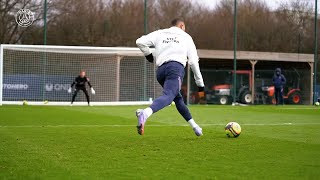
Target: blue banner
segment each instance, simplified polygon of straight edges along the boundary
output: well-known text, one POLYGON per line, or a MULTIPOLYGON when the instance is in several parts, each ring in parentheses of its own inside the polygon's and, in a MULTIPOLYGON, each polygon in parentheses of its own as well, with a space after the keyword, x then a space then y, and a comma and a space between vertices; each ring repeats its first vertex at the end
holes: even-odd
POLYGON ((320 102, 320 85, 317 85, 316 88, 316 92, 315 93, 317 101, 320 102))
POLYGON ((70 101, 71 95, 67 91, 75 77, 67 76, 45 75, 47 76, 18 74, 19 75, 4 75, 3 84, 3 101, 18 101, 22 100, 39 101, 45 100, 52 101, 70 101))

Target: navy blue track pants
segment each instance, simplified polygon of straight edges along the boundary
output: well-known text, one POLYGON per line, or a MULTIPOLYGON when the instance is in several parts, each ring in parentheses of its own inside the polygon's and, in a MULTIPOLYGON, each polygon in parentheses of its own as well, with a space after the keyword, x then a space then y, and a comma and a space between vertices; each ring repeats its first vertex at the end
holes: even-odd
POLYGON ((163 88, 163 94, 155 100, 154 101, 150 107, 153 111, 154 113, 158 111, 171 104, 172 101, 174 101, 177 109, 186 121, 188 121, 193 118, 192 117, 188 109, 183 100, 183 98, 180 92, 182 83, 184 76, 185 72, 184 67, 183 65, 175 61, 170 61, 158 67, 157 72, 157 80, 163 88))

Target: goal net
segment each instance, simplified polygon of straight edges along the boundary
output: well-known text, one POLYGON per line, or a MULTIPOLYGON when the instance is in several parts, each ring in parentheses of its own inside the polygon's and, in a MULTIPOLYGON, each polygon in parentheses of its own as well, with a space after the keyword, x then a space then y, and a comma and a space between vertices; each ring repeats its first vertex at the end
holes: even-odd
MULTIPOLYGON (((72 94, 68 94, 68 89, 75 78, 81 70, 85 70, 87 76, 96 92, 95 96, 90 94, 90 99, 93 105, 128 105, 149 104, 151 99, 153 99, 162 93, 162 89, 158 84, 155 77, 155 65, 147 62, 140 51, 136 48, 87 47, 69 46, 53 46, 31 45, 1 45, 0 52, 0 104, 21 104, 25 99, 30 104, 43 104, 48 102, 48 105, 66 105, 70 104, 72 94)), ((74 105, 86 105, 86 100, 83 93, 79 92, 74 105)))

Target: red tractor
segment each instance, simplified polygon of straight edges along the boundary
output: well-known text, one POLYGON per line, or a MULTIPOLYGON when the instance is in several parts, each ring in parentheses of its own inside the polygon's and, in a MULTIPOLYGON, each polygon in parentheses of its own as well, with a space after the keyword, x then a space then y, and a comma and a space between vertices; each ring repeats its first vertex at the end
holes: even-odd
MULTIPOLYGON (((251 70, 236 70, 237 79, 236 96, 236 101, 240 103, 247 104, 251 104, 253 99, 251 91, 252 87, 252 74, 251 70)), ((231 71, 226 84, 221 84, 213 86, 207 93, 206 99, 208 103, 229 104, 233 101, 232 92, 233 88, 231 82, 234 71, 231 71)), ((255 88, 256 99, 262 99, 263 104, 268 104, 272 103, 275 104, 274 91, 274 86, 261 86, 255 88)), ((285 89, 284 94, 284 98, 287 103, 294 104, 300 104, 302 100, 301 96, 301 92, 300 88, 294 88, 290 87, 285 89)))
MULTIPOLYGON (((236 70, 237 78, 237 82, 236 101, 241 103, 248 104, 252 103, 252 99, 253 99, 251 94, 252 80, 251 71, 242 70, 238 70, 237 72, 236 70)), ((232 91, 233 87, 231 81, 232 83, 232 79, 234 72, 235 71, 231 71, 229 77, 227 77, 227 83, 225 84, 216 85, 212 87, 211 100, 212 102, 212 100, 219 103, 220 104, 227 104, 231 103, 233 99, 232 95, 233 95, 232 91)))
MULTIPOLYGON (((283 97, 285 102, 289 104, 301 104, 302 102, 302 94, 300 88, 293 88, 290 87, 286 89, 285 87, 284 92, 285 93, 283 97)), ((276 104, 276 100, 274 96, 275 91, 274 86, 265 86, 267 87, 262 87, 262 89, 265 93, 263 94, 265 94, 267 98, 267 102, 270 104, 276 104)))

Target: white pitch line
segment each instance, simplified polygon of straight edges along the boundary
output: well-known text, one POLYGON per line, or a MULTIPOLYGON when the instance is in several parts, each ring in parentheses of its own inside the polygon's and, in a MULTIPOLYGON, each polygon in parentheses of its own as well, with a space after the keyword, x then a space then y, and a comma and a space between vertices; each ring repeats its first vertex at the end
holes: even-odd
MULTIPOLYGON (((134 127, 137 125, 119 125, 113 124, 115 125, 109 124, 111 125, 32 125, 6 126, 0 126, 0 128, 63 128, 84 127, 88 128, 95 127, 134 127)), ((320 123, 283 123, 263 124, 257 124, 250 123, 246 124, 241 124, 241 126, 289 126, 293 125, 297 126, 304 125, 320 125, 320 123)), ((187 124, 169 124, 167 125, 161 124, 159 125, 148 125, 146 126, 153 127, 173 127, 190 126, 187 124)), ((220 124, 216 123, 218 124, 200 124, 200 126, 223 126, 226 124, 220 124)))
MULTIPOLYGON (((320 121, 319 123, 279 123, 263 124, 264 123, 259 124, 261 123, 257 124, 259 123, 255 124, 256 123, 239 124, 242 126, 281 126, 296 125, 296 126, 303 125, 320 125, 320 121)), ((199 124, 202 126, 217 126, 224 125, 226 124, 199 124)))
POLYGON ((303 107, 299 108, 299 107, 294 108, 296 107, 292 107, 284 108, 283 107, 278 109, 292 110, 300 110, 298 109, 305 110, 316 110, 320 108, 312 107, 303 107))

